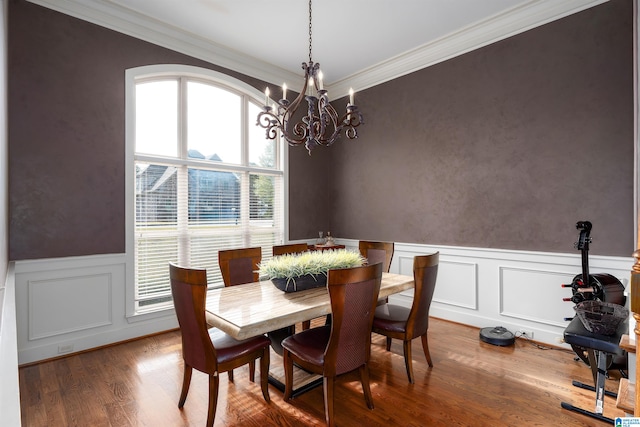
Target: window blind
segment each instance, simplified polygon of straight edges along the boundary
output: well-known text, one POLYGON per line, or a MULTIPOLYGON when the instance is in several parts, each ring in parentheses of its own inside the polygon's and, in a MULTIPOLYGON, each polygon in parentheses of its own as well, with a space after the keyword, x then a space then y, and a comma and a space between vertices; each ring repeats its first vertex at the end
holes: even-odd
MULTIPOLYGON (((218 96, 220 87, 213 91, 205 84, 190 85, 188 79, 172 77, 169 81, 175 84, 168 86, 164 80, 139 83, 144 89, 136 93, 137 110, 162 106, 164 111, 160 116, 167 117, 166 109, 175 113, 176 139, 163 137, 175 145, 173 149, 163 147, 157 148, 148 140, 156 137, 151 119, 137 121, 136 141, 141 140, 140 147, 145 147, 144 153, 136 153, 135 172, 135 297, 136 311, 154 310, 171 304, 168 262, 206 269, 210 288, 223 285, 217 257, 218 250, 257 246, 263 247, 263 260, 270 256, 272 246, 284 242, 283 173, 277 167, 281 162, 274 142, 251 131, 241 132, 236 130, 226 137, 229 145, 237 145, 233 152, 243 153, 246 160, 238 164, 234 154, 232 165, 223 161, 224 157, 214 153, 203 153, 207 146, 201 139, 224 137, 208 128, 205 134, 194 135, 196 127, 190 129, 185 106, 192 110, 202 108, 198 113, 199 118, 205 117, 207 112, 221 111, 219 105, 212 109, 217 100, 229 99, 218 96), (160 90, 165 90, 164 99, 153 91, 154 85, 160 90), (207 102, 190 101, 188 96, 197 97, 207 102), (199 139, 200 148, 189 139, 199 139), (237 135, 245 135, 245 139, 238 139, 237 135), (174 151, 177 155, 167 156, 174 151)), ((234 93, 232 97, 242 100, 234 107, 238 116, 256 111, 256 104, 234 93), (240 107, 243 99, 248 108, 240 107)), ((241 117, 231 122, 231 126, 247 126, 255 121, 254 117, 241 117)))

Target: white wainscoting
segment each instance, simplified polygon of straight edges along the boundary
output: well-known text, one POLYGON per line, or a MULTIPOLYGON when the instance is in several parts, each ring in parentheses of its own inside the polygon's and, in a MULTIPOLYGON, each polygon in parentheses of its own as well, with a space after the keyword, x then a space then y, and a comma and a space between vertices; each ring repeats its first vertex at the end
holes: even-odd
POLYGON ((0 281, 0 424, 4 427, 21 427, 21 419, 19 381, 17 347, 14 267, 13 263, 8 263, 6 281, 0 281))
MULTIPOLYGON (((561 284, 570 284, 574 276, 581 273, 581 253, 551 253, 423 245, 395 243, 395 250, 390 272, 412 275, 413 257, 440 251, 440 260, 437 283, 430 312, 431 316, 481 328, 500 325, 515 333, 519 330, 533 332, 534 340, 547 344, 569 346, 560 342, 567 322, 563 319, 574 316, 573 303, 563 301, 563 297, 572 297, 571 288, 562 288, 561 284)), ((589 273, 608 273, 618 278, 626 288, 634 261, 632 257, 609 257, 589 255, 589 273)), ((389 298, 394 303, 411 306, 411 291, 389 298)), ((357 250, 358 240, 338 239, 340 243, 357 250)))
MULTIPOLYGON (((396 243, 391 272, 412 275, 413 256, 440 251, 440 262, 437 285, 431 309, 432 316, 478 327, 503 326, 513 332, 520 330, 533 332, 535 341, 558 345, 567 322, 563 318, 573 316, 573 304, 561 300, 571 296, 571 290, 559 285, 571 282, 574 276, 581 273, 581 257, 579 252, 563 254, 396 243)), ((172 310, 128 320, 125 314, 125 254, 117 254, 15 262, 17 336, 19 363, 25 364, 174 328, 178 326, 172 310)), ((589 255, 590 273, 609 273, 618 277, 626 287, 633 262, 632 257, 606 257, 589 255)), ((411 302, 411 291, 391 297, 391 301, 409 306, 411 302)), ((358 240, 338 239, 338 243, 357 250, 358 240)))
POLYGON ((136 319, 127 319, 125 313, 125 254, 115 254, 40 260, 18 261, 15 267, 18 349, 19 364, 24 364, 59 356, 175 328, 178 324, 172 309, 149 316, 141 316, 136 319))

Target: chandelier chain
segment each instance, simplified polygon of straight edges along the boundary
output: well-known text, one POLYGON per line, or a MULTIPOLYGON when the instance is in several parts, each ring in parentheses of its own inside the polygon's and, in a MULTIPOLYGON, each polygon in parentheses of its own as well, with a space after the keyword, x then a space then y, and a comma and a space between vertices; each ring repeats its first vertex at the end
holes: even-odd
POLYGON ((312 0, 309 0, 309 62, 312 62, 312 0))

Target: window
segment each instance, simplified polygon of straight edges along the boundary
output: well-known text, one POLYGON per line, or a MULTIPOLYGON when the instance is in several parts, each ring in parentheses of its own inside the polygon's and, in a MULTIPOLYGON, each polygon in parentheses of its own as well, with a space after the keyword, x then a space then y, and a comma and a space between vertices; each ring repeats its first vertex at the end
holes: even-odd
POLYGON ((129 316, 171 307, 168 262, 177 262, 181 265, 206 268, 210 287, 223 286, 217 260, 217 250, 253 246, 263 246, 263 256, 269 256, 272 246, 284 242, 284 224, 285 188, 282 150, 279 141, 266 139, 264 129, 255 126, 262 94, 255 89, 228 76, 208 70, 183 66, 167 65, 136 68, 127 72, 127 146, 128 190, 127 251, 133 277, 129 279, 127 309, 129 316))

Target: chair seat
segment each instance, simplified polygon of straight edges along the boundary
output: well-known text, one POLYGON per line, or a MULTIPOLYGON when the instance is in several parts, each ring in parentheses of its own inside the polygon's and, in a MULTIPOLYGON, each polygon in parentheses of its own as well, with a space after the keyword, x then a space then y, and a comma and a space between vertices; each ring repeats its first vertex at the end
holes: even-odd
POLYGON ((322 366, 324 363, 324 354, 328 344, 331 331, 331 325, 326 325, 302 331, 286 338, 282 342, 282 346, 295 355, 315 365, 322 366))
POLYGON ((253 352, 269 346, 271 341, 265 336, 259 336, 240 341, 235 339, 223 332, 215 328, 208 331, 216 351, 218 364, 222 364, 231 360, 236 359, 245 354, 253 352))
POLYGON ((373 323, 373 329, 379 329, 394 332, 404 333, 406 329, 406 323, 411 309, 402 306, 391 304, 385 304, 377 307, 375 313, 373 323))

